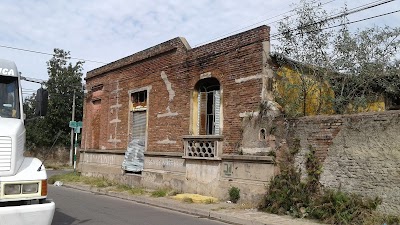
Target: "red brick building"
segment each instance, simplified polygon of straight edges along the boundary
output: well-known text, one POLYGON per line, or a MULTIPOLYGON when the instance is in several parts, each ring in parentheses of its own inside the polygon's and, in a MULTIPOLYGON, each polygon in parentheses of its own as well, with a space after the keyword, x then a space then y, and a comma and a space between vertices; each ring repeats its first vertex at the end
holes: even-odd
POLYGON ((220 197, 225 195, 226 189, 221 193, 218 188, 229 186, 231 181, 244 184, 245 189, 249 180, 264 189, 263 182, 268 181, 273 173, 271 157, 259 157, 241 156, 243 151, 252 152, 264 151, 256 146, 246 147, 242 145, 243 133, 242 123, 246 113, 258 111, 261 102, 269 99, 272 82, 272 72, 269 66, 269 27, 262 26, 212 43, 195 48, 191 48, 184 38, 175 38, 155 46, 88 72, 86 77, 87 93, 85 100, 80 162, 80 170, 84 173, 94 175, 105 175, 134 184, 157 187, 161 185, 188 191, 214 195, 220 197), (134 162, 134 174, 121 174, 122 171, 128 172, 130 167, 122 166, 128 160, 145 162, 143 166, 134 162), (267 167, 269 172, 261 174, 245 172, 247 167, 254 171, 267 167), (126 153, 130 146, 134 149, 130 156, 126 153), (233 164, 237 170, 232 169, 233 164))

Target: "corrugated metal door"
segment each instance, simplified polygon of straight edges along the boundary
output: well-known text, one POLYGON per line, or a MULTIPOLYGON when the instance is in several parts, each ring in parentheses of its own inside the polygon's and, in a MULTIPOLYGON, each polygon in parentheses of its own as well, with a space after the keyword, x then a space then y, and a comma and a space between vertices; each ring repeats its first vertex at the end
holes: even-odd
POLYGON ((138 112, 133 112, 132 137, 132 139, 140 139, 144 140, 145 139, 146 129, 146 111, 140 111, 138 112))

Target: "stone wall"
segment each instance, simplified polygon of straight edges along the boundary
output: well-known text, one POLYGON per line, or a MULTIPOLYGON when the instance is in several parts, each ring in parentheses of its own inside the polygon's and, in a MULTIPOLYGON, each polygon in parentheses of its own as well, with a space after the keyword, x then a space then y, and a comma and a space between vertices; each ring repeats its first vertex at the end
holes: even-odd
POLYGON ((296 161, 301 171, 305 171, 304 164, 308 153, 311 147, 315 149, 318 157, 323 163, 323 172, 321 176, 320 182, 324 187, 338 189, 348 192, 358 193, 363 196, 376 197, 382 198, 383 202, 379 210, 397 215, 400 215, 400 111, 389 111, 387 112, 338 116, 324 116, 306 117, 289 121, 290 139, 295 139, 300 140, 301 148, 300 152, 296 155, 296 161))

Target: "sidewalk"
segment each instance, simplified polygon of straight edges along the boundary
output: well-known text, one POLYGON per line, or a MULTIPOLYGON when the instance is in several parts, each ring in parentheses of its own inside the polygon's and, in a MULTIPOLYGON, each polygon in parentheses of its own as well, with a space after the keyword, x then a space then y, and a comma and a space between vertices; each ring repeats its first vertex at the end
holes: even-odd
POLYGON ((102 188, 91 187, 87 185, 67 183, 63 185, 65 187, 102 194, 136 202, 149 205, 181 212, 198 216, 212 219, 232 224, 249 225, 313 225, 322 224, 313 221, 302 219, 296 219, 289 216, 283 216, 256 211, 258 209, 243 209, 237 204, 231 204, 223 202, 209 204, 187 203, 167 197, 162 197, 158 198, 140 195, 132 195, 122 192, 115 192, 102 188))

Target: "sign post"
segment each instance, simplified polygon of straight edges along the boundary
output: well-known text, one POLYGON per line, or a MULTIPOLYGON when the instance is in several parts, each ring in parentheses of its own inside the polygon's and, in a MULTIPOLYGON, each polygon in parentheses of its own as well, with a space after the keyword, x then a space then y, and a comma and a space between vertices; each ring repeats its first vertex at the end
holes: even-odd
POLYGON ((74 151, 73 160, 73 164, 74 172, 76 172, 76 168, 77 152, 78 142, 77 144, 78 133, 80 133, 80 129, 82 128, 82 121, 70 121, 68 126, 74 129, 75 136, 74 151))

